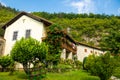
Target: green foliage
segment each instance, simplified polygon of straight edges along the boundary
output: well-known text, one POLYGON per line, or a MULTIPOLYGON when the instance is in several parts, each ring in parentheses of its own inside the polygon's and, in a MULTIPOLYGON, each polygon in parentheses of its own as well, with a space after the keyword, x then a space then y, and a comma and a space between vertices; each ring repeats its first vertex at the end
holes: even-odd
POLYGON ((41 43, 38 41, 32 38, 28 38, 26 39, 22 38, 21 40, 17 41, 16 42, 11 51, 11 56, 13 60, 18 62, 22 64, 24 69, 27 74, 31 71, 29 70, 30 64, 33 64, 37 61, 43 62, 46 58, 46 54, 48 53, 48 47, 45 43, 41 43))
POLYGON ((54 65, 58 64, 60 58, 61 50, 61 44, 62 40, 61 42, 63 35, 62 30, 60 26, 55 24, 54 24, 50 26, 49 26, 47 30, 47 39, 46 37, 45 41, 49 46, 49 50, 47 56, 47 61, 52 64, 54 65))
POLYGON ((120 67, 117 67, 115 70, 113 75, 119 78, 120 78, 120 67))
POLYGON ((66 59, 65 61, 64 59, 64 63, 68 65, 74 65, 74 61, 71 59, 66 59))
POLYGON ((106 35, 102 38, 101 45, 102 48, 107 51, 107 50, 111 52, 111 53, 116 55, 120 53, 120 31, 116 31, 110 30, 110 31, 109 35, 106 35))
POLYGON ((47 19, 51 19, 52 17, 52 19, 57 18, 62 18, 69 19, 82 18, 94 18, 103 19, 108 18, 109 19, 113 17, 115 17, 119 18, 119 16, 110 15, 102 14, 95 14, 91 13, 87 14, 86 13, 82 14, 68 13, 61 12, 59 13, 55 13, 41 12, 33 12, 32 14, 43 17, 47 19))
POLYGON ((67 65, 71 66, 72 67, 71 70, 78 69, 78 70, 82 68, 82 62, 81 62, 78 60, 73 60, 69 59, 63 60, 61 58, 60 63, 60 64, 67 65))
MULTIPOLYGON (((89 75, 89 74, 84 71, 78 70, 77 71, 73 71, 64 73, 49 73, 45 74, 48 76, 45 78, 41 80, 100 80, 98 77, 89 75)), ((4 72, 0 73, 0 80, 9 80, 7 79, 12 80, 28 80, 28 76, 22 71, 17 71, 12 75, 8 75, 9 73, 8 72, 4 72)), ((33 80, 35 80, 34 78, 33 80)))
POLYGON ((75 60, 74 62, 76 70, 77 69, 81 69, 82 67, 82 62, 78 61, 80 60, 75 60))
POLYGON ((4 24, 14 17, 19 11, 16 10, 12 8, 3 6, 0 2, 0 36, 2 36, 3 38, 4 32, 3 28, 2 30, 1 28, 4 24))
MULTIPOLYGON (((62 28, 67 29, 69 26, 70 30, 69 34, 76 40, 80 42, 81 42, 91 45, 98 46, 100 45, 96 43, 102 42, 100 41, 101 39, 103 34, 108 34, 110 33, 109 30, 118 31, 120 30, 120 16, 111 15, 101 14, 92 14, 94 13, 87 14, 83 14, 67 13, 55 13, 39 12, 33 12, 32 14, 45 18, 51 21, 60 25, 61 27, 62 28)), ((7 22, 16 15, 19 11, 16 10, 9 7, 7 7, 0 5, 3 7, 0 7, 0 26, 4 25, 7 22)), ((5 33, 1 32, 0 32, 0 35, 4 36, 2 35, 5 33)))
POLYGON ((71 71, 72 70, 72 66, 70 65, 64 64, 60 64, 60 63, 57 65, 53 66, 52 72, 63 73, 64 72, 71 71))
MULTIPOLYGON (((57 68, 66 70, 67 69, 72 69, 72 66, 63 64, 59 64, 58 63, 57 68)), ((64 70, 64 72, 65 72, 65 71, 64 70)))
POLYGON ((66 13, 52 13, 52 14, 45 12, 36 12, 32 13, 38 16, 41 16, 52 21, 53 22, 59 24, 62 28, 67 29, 68 27, 70 28, 70 32, 69 34, 76 40, 80 42, 82 42, 86 43, 90 45, 94 45, 97 46, 99 45, 95 43, 99 43, 101 39, 103 34, 110 33, 109 31, 108 33, 109 30, 118 31, 120 30, 120 19, 119 21, 120 17, 118 16, 111 15, 101 14, 92 14, 94 13, 86 14, 82 14, 66 13))
POLYGON ((47 74, 47 78, 45 79, 50 80, 100 80, 99 77, 93 76, 92 76, 88 73, 84 72, 86 71, 77 70, 76 71, 72 71, 61 73, 49 73, 47 74))
POLYGON ((13 75, 9 75, 9 72, 1 72, 0 75, 0 80, 9 80, 7 79, 12 80, 27 80, 28 78, 28 76, 22 71, 15 71, 13 75))
POLYGON ((117 67, 116 68, 114 71, 114 74, 113 75, 119 78, 120 78, 120 56, 115 56, 115 60, 117 60, 115 62, 117 67))
POLYGON ((85 63, 86 63, 87 58, 86 56, 83 60, 83 65, 82 65, 84 70, 88 70, 86 68, 88 67, 85 67, 85 63))
POLYGON ((6 55, 8 56, 4 56, 0 57, 0 66, 2 67, 2 71, 3 71, 9 66, 12 64, 12 60, 10 56, 6 55))
POLYGON ((4 31, 1 27, 0 29, 0 37, 3 37, 4 33, 4 31))
POLYGON ((106 54, 100 56, 90 55, 87 59, 85 64, 85 68, 93 75, 99 76, 101 80, 107 80, 112 76, 115 69, 116 65, 114 61, 115 61, 113 57, 110 57, 110 53, 106 53, 106 54))

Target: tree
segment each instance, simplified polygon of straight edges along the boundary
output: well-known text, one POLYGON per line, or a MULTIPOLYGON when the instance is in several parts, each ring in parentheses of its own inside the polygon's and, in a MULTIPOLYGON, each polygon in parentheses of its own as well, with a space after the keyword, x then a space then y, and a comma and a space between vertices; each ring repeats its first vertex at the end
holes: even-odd
POLYGON ((103 37, 101 41, 100 45, 104 51, 105 50, 108 51, 108 49, 111 53, 116 55, 120 53, 120 31, 114 31, 112 30, 109 32, 110 33, 104 36, 103 37))
POLYGON ((21 40, 17 41, 16 42, 14 46, 11 51, 11 56, 13 60, 18 62, 22 64, 23 66, 23 68, 26 73, 26 74, 30 74, 31 73, 29 69, 31 64, 33 64, 37 61, 39 60, 40 62, 44 62, 45 58, 46 60, 46 55, 48 52, 48 47, 44 42, 40 43, 40 42, 32 38, 26 38, 28 39, 22 38, 21 40))
POLYGON ((2 67, 2 71, 4 71, 9 65, 10 67, 11 62, 12 64, 12 58, 11 60, 10 56, 6 55, 8 56, 4 56, 0 57, 0 64, 2 67))

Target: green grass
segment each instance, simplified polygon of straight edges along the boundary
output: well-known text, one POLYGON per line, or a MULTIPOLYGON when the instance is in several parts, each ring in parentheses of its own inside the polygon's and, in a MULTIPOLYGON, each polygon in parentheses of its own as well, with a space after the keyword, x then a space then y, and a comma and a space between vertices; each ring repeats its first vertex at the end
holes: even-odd
POLYGON ((9 72, 0 72, 0 80, 27 80, 28 77, 27 76, 24 72, 18 71, 19 72, 14 72, 14 74, 13 75, 9 75, 9 72))
MULTIPOLYGON (((100 80, 98 77, 94 76, 92 76, 88 73, 84 71, 80 70, 76 71, 74 71, 62 73, 47 73, 46 78, 42 79, 45 80, 100 80)), ((20 71, 17 72, 16 71, 13 75, 9 75, 9 72, 0 72, 0 80, 29 80, 26 78, 28 78, 24 72, 20 71)))
POLYGON ((44 80, 100 80, 98 77, 94 76, 92 76, 84 71, 80 71, 82 70, 78 71, 74 71, 63 73, 48 73, 46 79, 44 80))

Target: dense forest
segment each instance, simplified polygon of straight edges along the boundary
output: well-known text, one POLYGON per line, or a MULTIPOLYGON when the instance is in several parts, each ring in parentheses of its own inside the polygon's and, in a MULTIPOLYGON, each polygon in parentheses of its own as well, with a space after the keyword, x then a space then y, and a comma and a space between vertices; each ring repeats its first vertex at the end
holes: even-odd
MULTIPOLYGON (((54 13, 40 12, 32 12, 33 15, 39 16, 47 19, 59 25, 65 29, 72 38, 79 42, 85 43, 93 46, 97 46, 98 47, 102 37, 107 34, 108 34, 112 31, 119 31, 120 29, 120 16, 111 15, 101 14, 92 14, 94 13, 84 14, 68 13, 61 13, 63 12, 58 13, 54 13)), ((6 7, 0 4, 0 27, 3 25, 16 15, 19 11, 15 9, 9 8, 11 7, 6 7)), ((3 36, 4 30, 3 30, 0 28, 0 36, 3 36)))

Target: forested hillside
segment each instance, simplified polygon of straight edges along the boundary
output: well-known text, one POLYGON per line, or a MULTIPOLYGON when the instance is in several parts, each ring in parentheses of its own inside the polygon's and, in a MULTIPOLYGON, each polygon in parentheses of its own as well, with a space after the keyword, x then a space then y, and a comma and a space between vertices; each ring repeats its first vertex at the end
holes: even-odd
MULTIPOLYGON (((120 29, 120 16, 109 15, 101 14, 92 14, 94 13, 87 14, 83 14, 67 13, 55 13, 39 12, 33 12, 32 14, 45 18, 55 23, 56 23, 68 31, 68 34, 74 38, 72 39, 75 39, 77 41, 88 44, 94 46, 98 46, 100 41, 101 41, 102 36, 108 34, 112 31, 119 31, 120 29)), ((19 11, 15 10, 16 9, 12 9, 9 7, 5 7, 0 4, 0 26, 1 26, 7 22, 16 15, 19 11)), ((0 36, 3 36, 3 30, 0 29, 0 36)))
POLYGON ((9 7, 7 7, 3 6, 0 2, 0 36, 3 36, 4 32, 1 28, 1 26, 2 26, 11 19, 18 13, 18 11, 9 7))
POLYGON ((120 16, 109 15, 101 14, 91 14, 93 13, 87 14, 82 14, 66 13, 54 13, 52 14, 44 12, 35 12, 32 14, 43 17, 52 21, 53 22, 58 24, 65 29, 68 29, 69 34, 77 41, 88 44, 94 46, 98 46, 100 41, 101 41, 102 36, 103 36, 110 33, 112 31, 119 31, 120 29, 120 16))

